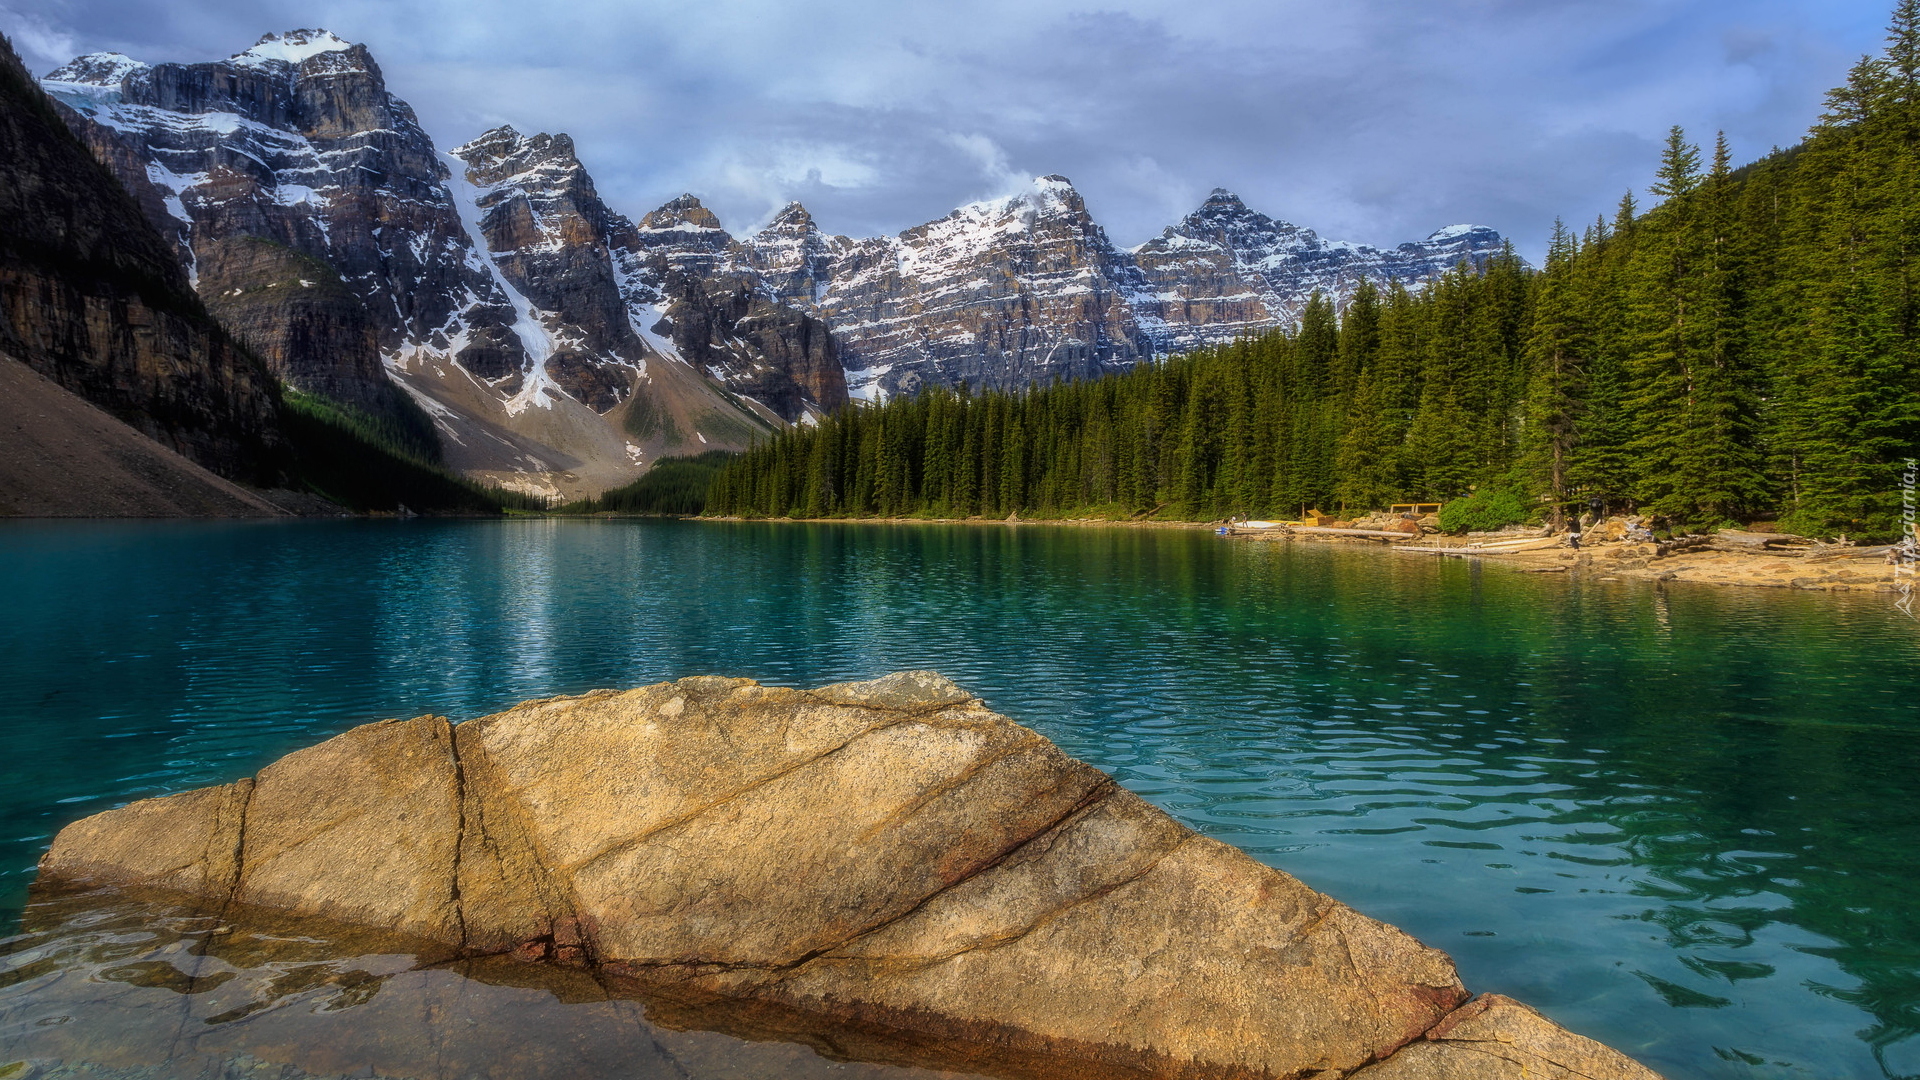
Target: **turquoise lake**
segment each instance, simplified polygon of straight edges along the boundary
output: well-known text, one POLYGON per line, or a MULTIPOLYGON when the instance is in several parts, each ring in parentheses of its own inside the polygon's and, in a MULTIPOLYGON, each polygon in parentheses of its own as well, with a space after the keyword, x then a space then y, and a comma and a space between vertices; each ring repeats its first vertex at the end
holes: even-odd
POLYGON ((0 528, 0 910, 17 919, 38 854, 63 823, 135 798, 236 779, 290 750, 366 721, 431 712, 469 719, 530 698, 712 673, 806 687, 915 667, 937 669, 1190 824, 1454 955, 1469 989, 1508 993, 1672 1077, 1837 1080, 1920 1076, 1920 626, 1880 594, 1835 595, 1595 580, 1342 547, 1232 541, 1198 530, 635 521, 417 521, 273 523, 12 523, 0 528))

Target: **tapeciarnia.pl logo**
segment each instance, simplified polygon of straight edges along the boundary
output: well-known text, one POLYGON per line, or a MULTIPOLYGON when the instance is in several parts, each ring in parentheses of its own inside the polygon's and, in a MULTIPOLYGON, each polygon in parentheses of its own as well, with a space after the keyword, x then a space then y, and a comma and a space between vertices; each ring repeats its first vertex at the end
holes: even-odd
POLYGON ((1916 480, 1920 478, 1920 463, 1912 457, 1905 460, 1902 476, 1902 535, 1896 549, 1895 569, 1897 590, 1900 596, 1895 605, 1911 617, 1915 617, 1914 600, 1916 565, 1920 563, 1920 532, 1916 528, 1916 480))

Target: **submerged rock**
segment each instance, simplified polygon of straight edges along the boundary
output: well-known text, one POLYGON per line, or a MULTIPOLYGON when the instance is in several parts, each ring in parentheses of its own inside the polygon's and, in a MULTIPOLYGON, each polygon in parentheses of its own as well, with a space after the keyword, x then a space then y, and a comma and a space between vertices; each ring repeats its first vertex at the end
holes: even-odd
POLYGON ((1653 1078, 1649 1071, 1498 996, 1469 999, 1446 955, 1187 828, 937 675, 911 672, 807 692, 715 677, 533 702, 455 727, 439 716, 367 725, 279 760, 248 781, 130 804, 63 829, 40 866, 43 884, 159 887, 202 898, 210 912, 262 907, 419 935, 467 952, 591 966, 605 979, 677 1001, 753 1034, 817 1040, 871 1058, 1027 1075, 1498 1077, 1653 1078))

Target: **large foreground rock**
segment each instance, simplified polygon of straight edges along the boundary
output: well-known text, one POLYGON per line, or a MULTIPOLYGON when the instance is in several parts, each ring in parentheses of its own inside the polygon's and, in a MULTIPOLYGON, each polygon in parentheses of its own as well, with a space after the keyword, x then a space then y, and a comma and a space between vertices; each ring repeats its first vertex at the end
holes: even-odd
POLYGON ((722 1007, 754 1031, 798 1037, 830 1029, 847 1052, 1011 1073, 1090 1076, 1454 1078, 1654 1078, 1646 1069, 1499 996, 1470 1001, 1447 956, 1185 827, 933 673, 912 672, 806 692, 714 677, 534 702, 456 727, 438 716, 367 725, 277 761, 251 780, 133 804, 69 825, 40 864, 44 884, 157 887, 204 898, 210 910, 252 905, 430 937, 463 950, 582 965, 675 1001, 722 1007))

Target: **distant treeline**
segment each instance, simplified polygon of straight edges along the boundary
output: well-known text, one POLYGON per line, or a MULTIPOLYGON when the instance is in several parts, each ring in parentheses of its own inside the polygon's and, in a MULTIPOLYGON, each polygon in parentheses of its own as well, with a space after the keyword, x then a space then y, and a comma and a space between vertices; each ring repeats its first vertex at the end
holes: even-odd
POLYGON ((594 498, 568 504, 553 511, 564 514, 615 513, 649 515, 694 515, 702 513, 712 479, 737 455, 729 451, 713 450, 695 456, 661 458, 639 479, 625 486, 609 490, 594 498))
POLYGON ((1540 515, 1596 499, 1613 509, 1636 508, 1684 526, 1743 520, 1774 511, 1796 532, 1884 534, 1896 528, 1901 465, 1920 449, 1920 0, 1901 0, 1883 57, 1862 59, 1804 143, 1734 171, 1722 137, 1707 160, 1674 128, 1653 189, 1661 204, 1642 214, 1631 199, 1578 233, 1557 226, 1544 267, 1533 271, 1509 251, 1478 269, 1463 265, 1418 291, 1362 287, 1341 314, 1316 297, 1295 327, 1097 380, 982 396, 938 388, 780 433, 716 476, 707 501, 708 513, 774 516, 1063 516, 1258 517, 1498 492, 1540 515))
POLYGON ((280 482, 320 495, 350 510, 447 514, 494 514, 506 510, 534 511, 544 508, 542 500, 473 481, 448 470, 440 460, 440 448, 425 417, 378 417, 325 397, 282 386, 279 414, 280 427, 285 437, 284 459, 277 462, 280 482))

